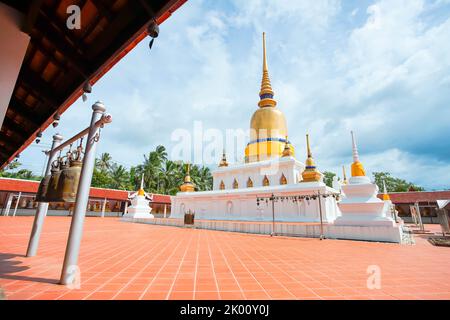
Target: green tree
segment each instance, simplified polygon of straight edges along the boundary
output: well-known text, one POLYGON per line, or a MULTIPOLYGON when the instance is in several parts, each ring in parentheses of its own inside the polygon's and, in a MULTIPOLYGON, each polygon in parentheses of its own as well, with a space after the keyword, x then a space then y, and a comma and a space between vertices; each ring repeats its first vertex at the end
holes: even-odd
POLYGON ((412 188, 417 191, 424 191, 425 189, 412 183, 402 179, 398 178, 392 177, 390 173, 386 172, 374 172, 373 174, 375 182, 378 186, 381 192, 383 192, 383 180, 386 184, 386 188, 388 192, 406 192, 412 188))
POLYGON ((333 178, 337 175, 336 174, 332 172, 325 171, 324 173, 323 171, 324 177, 324 182, 328 187, 332 187, 333 178))
POLYGON ((0 170, 0 177, 11 178, 29 180, 33 180, 38 181, 42 179, 42 176, 38 175, 35 175, 31 170, 25 169, 19 169, 22 164, 16 160, 7 165, 4 170, 0 170))

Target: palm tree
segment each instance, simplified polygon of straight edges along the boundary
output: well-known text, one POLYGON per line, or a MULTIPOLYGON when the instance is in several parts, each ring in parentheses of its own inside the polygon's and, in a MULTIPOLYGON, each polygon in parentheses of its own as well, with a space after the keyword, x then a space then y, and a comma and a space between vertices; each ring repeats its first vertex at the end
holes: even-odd
POLYGON ((110 154, 108 153, 102 153, 99 159, 97 159, 96 164, 96 165, 100 170, 104 172, 109 170, 110 169, 112 164, 111 165, 112 158, 110 154))
POLYGON ((129 174, 125 167, 121 165, 119 165, 113 164, 110 171, 111 181, 111 188, 124 190, 128 188, 129 188, 129 174))

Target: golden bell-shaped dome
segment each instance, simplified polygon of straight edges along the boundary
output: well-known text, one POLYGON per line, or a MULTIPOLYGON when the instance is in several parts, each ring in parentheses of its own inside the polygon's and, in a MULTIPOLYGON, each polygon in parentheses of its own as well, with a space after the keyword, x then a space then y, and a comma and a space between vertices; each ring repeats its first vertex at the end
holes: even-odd
POLYGON ((250 140, 245 151, 245 162, 253 162, 282 156, 286 144, 287 128, 286 120, 284 115, 280 110, 276 108, 276 102, 273 98, 274 94, 269 77, 266 54, 265 33, 263 33, 263 73, 260 92, 260 100, 258 104, 259 109, 254 112, 250 122, 250 140))

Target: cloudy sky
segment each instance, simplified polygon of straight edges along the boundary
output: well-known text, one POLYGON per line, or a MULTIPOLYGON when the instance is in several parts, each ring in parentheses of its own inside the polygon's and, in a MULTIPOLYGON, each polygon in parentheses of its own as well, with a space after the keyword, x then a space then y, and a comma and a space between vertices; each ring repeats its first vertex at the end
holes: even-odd
MULTIPOLYGON (((109 152, 118 163, 129 167, 142 161, 143 155, 159 144, 166 146, 172 159, 179 156, 174 150, 180 142, 174 140, 180 132, 193 133, 194 123, 200 124, 204 131, 216 128, 225 134, 225 129, 248 129, 251 116, 256 109, 261 76, 261 34, 265 30, 267 37, 269 71, 278 106, 286 115, 290 140, 295 146, 298 160, 305 161, 305 133, 311 134, 313 153, 320 170, 341 172, 341 166, 351 164, 351 148, 350 129, 356 132, 362 160, 368 172, 385 171, 430 189, 450 188, 450 0, 306 0, 286 1, 246 0, 224 1, 190 0, 160 27, 160 35, 150 52, 147 38, 143 41, 95 85, 87 103, 78 101, 64 114, 57 129, 49 128, 45 131, 42 145, 32 145, 22 153, 21 160, 26 167, 40 174, 45 163, 41 149, 50 143, 52 135, 57 131, 68 137, 85 127, 89 123, 92 102, 102 100, 115 120, 103 130, 98 152, 109 152)), ((243 149, 238 151, 235 161, 242 161, 243 149)), ((203 147, 193 141, 193 150, 203 147)))

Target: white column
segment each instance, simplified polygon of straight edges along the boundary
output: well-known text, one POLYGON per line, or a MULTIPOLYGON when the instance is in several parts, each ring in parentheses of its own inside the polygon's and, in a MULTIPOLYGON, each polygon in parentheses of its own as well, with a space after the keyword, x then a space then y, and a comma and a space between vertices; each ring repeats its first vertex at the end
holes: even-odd
POLYGON ((166 218, 167 210, 167 206, 168 205, 164 204, 164 218, 166 218))
POLYGON ((19 203, 21 196, 22 192, 18 192, 20 193, 18 194, 16 203, 15 208, 13 213, 13 217, 15 217, 19 203))
POLYGON ((107 199, 105 198, 103 201, 102 205, 102 209, 101 216, 103 218, 105 214, 106 204, 107 199))
POLYGON ((9 193, 7 203, 7 207, 6 205, 4 216, 9 216, 9 212, 11 207, 13 196, 13 194, 11 193, 9 193))
POLYGON ((0 43, 2 43, 2 48, 0 51, 0 63, 1 67, 0 78, 0 127, 3 122, 16 82, 28 45, 30 37, 25 33, 21 31, 21 26, 24 24, 25 16, 18 11, 0 2, 0 43))
POLYGON ((127 214, 128 204, 128 199, 125 203, 124 215, 127 214))

